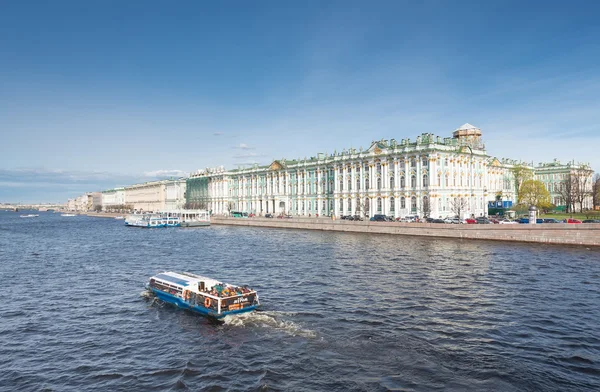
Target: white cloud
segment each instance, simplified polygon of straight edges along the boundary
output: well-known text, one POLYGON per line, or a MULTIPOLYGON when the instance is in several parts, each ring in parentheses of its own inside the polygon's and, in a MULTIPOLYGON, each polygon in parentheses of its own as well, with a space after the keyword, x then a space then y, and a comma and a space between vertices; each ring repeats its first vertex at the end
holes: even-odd
POLYGON ((159 178, 176 177, 183 177, 187 176, 188 173, 181 170, 167 170, 161 169, 163 170, 159 170, 144 172, 144 176, 147 177, 159 178))

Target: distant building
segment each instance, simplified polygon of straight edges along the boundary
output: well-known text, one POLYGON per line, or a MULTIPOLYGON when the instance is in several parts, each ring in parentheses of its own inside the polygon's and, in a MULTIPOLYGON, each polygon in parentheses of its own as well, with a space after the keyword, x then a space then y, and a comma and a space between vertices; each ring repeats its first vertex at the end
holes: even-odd
POLYGON ((125 191, 123 187, 119 187, 111 189, 102 191, 102 205, 104 211, 109 211, 115 209, 120 209, 124 208, 125 204, 125 191))

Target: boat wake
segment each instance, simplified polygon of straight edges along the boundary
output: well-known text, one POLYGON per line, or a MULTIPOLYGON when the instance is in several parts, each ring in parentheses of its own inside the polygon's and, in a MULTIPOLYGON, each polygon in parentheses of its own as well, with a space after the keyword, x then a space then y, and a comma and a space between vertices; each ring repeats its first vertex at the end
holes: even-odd
POLYGON ((304 328, 300 325, 290 320, 286 320, 282 319, 282 316, 289 315, 289 312, 261 311, 252 312, 225 316, 223 319, 225 325, 237 327, 256 327, 274 329, 281 331, 292 336, 300 336, 312 339, 317 337, 316 332, 304 328))

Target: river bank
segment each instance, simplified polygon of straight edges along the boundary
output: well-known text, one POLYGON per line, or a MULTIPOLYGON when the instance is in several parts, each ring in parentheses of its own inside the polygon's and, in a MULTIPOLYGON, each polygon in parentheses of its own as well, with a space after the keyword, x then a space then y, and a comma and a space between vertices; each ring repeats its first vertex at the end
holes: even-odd
POLYGON ((354 221, 335 221, 324 218, 294 218, 288 219, 266 218, 232 218, 217 216, 212 216, 210 224, 265 227, 296 229, 387 234, 408 236, 437 237, 463 239, 507 241, 569 245, 579 245, 600 247, 600 224, 547 224, 529 225, 525 224, 513 225, 468 225, 464 224, 458 225, 443 224, 354 221))

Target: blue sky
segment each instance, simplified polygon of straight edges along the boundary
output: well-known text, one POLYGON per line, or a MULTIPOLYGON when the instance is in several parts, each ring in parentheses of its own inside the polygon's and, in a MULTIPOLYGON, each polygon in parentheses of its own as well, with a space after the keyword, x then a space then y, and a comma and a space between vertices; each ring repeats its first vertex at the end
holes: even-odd
POLYGON ((112 1, 3 2, 0 6, 0 201, 59 202, 84 192, 187 173, 196 169, 224 165, 227 169, 254 162, 267 163, 276 158, 298 158, 351 147, 367 147, 373 139, 414 138, 424 131, 445 137, 465 122, 481 127, 489 155, 538 162, 555 159, 589 162, 597 172, 600 168, 600 3, 592 1, 551 2, 466 2, 434 1, 412 2, 399 1, 224 1, 220 2, 112 1))

